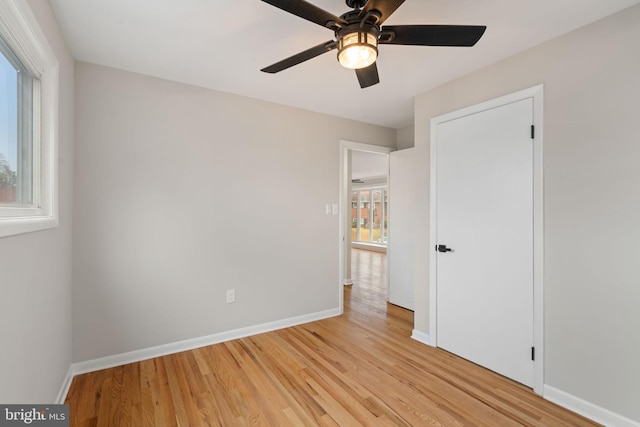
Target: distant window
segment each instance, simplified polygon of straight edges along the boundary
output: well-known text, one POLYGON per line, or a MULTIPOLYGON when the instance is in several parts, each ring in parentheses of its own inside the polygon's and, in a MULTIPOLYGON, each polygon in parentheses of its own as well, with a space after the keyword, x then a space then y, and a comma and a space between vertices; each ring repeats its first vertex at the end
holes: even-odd
POLYGON ((369 243, 386 246, 388 233, 387 224, 387 202, 388 193, 386 187, 372 187, 370 188, 357 190, 352 192, 352 210, 351 215, 352 225, 351 238, 352 242, 369 243), (386 203, 380 203, 382 199, 386 203))
POLYGON ((50 228, 57 226, 56 193, 56 181, 58 63, 26 1, 2 0, 0 4, 0 237, 50 228))

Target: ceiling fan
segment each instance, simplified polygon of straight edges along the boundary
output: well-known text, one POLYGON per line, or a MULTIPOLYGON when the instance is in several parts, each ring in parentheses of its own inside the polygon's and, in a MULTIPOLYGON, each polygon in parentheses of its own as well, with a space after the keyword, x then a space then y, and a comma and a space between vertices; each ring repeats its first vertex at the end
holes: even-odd
POLYGON ((327 52, 338 49, 338 62, 343 66, 355 70, 361 89, 380 83, 376 62, 379 44, 434 46, 450 46, 469 47, 475 45, 485 32, 487 26, 439 25, 408 25, 380 26, 405 0, 346 0, 347 6, 354 9, 338 17, 304 0, 261 0, 285 11, 334 31, 335 39, 320 44, 262 69, 265 73, 277 73, 327 52))

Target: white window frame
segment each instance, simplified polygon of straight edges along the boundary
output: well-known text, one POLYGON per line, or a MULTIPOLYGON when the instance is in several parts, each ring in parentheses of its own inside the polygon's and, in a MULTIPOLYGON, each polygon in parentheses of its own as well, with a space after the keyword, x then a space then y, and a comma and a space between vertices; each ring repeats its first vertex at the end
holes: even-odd
POLYGON ((389 245, 385 242, 384 227, 384 218, 387 213, 387 208, 385 208, 385 194, 388 198, 388 185, 373 185, 371 186, 359 186, 356 188, 352 188, 352 194, 357 193, 357 203, 356 218, 352 218, 352 225, 355 220, 357 226, 356 239, 351 242, 358 244, 371 245, 375 245, 387 247, 389 245), (373 241, 374 211, 375 204, 373 200, 373 191, 381 191, 381 199, 380 204, 381 208, 381 243, 373 241), (361 240, 361 229, 363 228, 365 219, 367 222, 367 226, 369 233, 369 241, 361 240), (368 218, 361 218, 361 209, 369 209, 368 218), (368 191, 369 195, 366 200, 362 198, 362 191, 368 191))
POLYGON ((28 207, 0 207, 0 238, 13 235, 53 228, 58 226, 58 181, 57 176, 59 63, 37 21, 25 0, 0 0, 0 34, 23 64, 38 79, 39 91, 34 90, 34 105, 39 104, 39 117, 34 116, 33 143, 33 163, 32 167, 34 182, 33 196, 34 204, 28 207))

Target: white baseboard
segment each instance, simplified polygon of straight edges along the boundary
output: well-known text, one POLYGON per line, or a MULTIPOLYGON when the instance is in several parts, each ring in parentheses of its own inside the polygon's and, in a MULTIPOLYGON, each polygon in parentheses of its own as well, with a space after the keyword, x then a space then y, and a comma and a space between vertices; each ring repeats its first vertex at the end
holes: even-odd
POLYGON ((129 352, 104 357, 72 364, 66 377, 58 398, 59 403, 64 401, 73 377, 77 375, 132 363, 219 343, 272 331, 324 319, 341 315, 339 308, 328 310, 252 326, 181 341, 129 352))
POLYGON ((62 385, 55 402, 57 404, 63 404, 65 400, 69 390, 74 374, 73 375, 72 364, 68 370, 63 380, 62 385))
MULTIPOLYGON (((339 308, 323 311, 262 324, 233 330, 129 352, 71 364, 55 403, 64 403, 73 378, 76 375, 141 361, 232 340, 324 319, 341 315, 339 308)), ((608 427, 640 427, 640 423, 572 395, 549 385, 545 385, 543 397, 550 401, 608 427)), ((429 334, 413 329, 411 338, 424 344, 431 345, 429 334)))
MULTIPOLYGON (((558 389, 548 385, 544 385, 543 390, 543 398, 565 408, 601 424, 608 427, 640 427, 640 422, 630 419, 577 397, 558 389)), ((424 344, 432 346, 429 334, 413 329, 411 338, 412 338, 424 344)))
POLYGON ((427 345, 431 346, 429 334, 420 331, 415 329, 413 329, 412 333, 411 338, 420 342, 427 345))
POLYGON ((352 242, 351 244, 351 248, 358 249, 366 250, 370 251, 383 253, 387 254, 387 247, 383 245, 368 243, 352 242))
POLYGON ((572 395, 548 385, 545 385, 543 397, 548 400, 570 410, 586 417, 605 426, 612 427, 640 427, 640 422, 632 420, 623 416, 572 395))

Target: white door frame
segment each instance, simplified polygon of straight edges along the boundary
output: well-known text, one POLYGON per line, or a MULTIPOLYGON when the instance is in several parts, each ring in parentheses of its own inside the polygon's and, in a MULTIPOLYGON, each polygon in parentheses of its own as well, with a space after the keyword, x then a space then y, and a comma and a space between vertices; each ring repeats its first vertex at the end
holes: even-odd
MULTIPOLYGON (((351 193, 351 173, 350 150, 362 151, 389 155, 395 149, 388 147, 380 146, 343 140, 340 140, 340 178, 339 201, 339 273, 338 283, 339 309, 341 315, 344 311, 344 274, 346 269, 347 255, 350 249, 350 234, 351 230, 349 217, 350 213, 349 209, 350 203, 346 202, 351 193)), ((387 162, 387 177, 389 177, 389 162, 387 162)), ((387 278, 387 289, 389 283, 387 278)), ((389 252, 387 252, 387 257, 389 256, 389 252)))
POLYGON ((533 340, 535 348, 534 375, 534 390, 538 395, 543 395, 544 379, 544 330, 543 253, 543 157, 542 147, 543 138, 543 85, 539 85, 456 111, 432 118, 430 122, 430 224, 429 254, 429 345, 437 347, 437 302, 436 257, 435 246, 437 242, 437 219, 436 215, 437 193, 436 171, 437 159, 437 130, 439 124, 459 118, 529 98, 533 98, 533 124, 535 128, 533 147, 533 272, 533 340))

